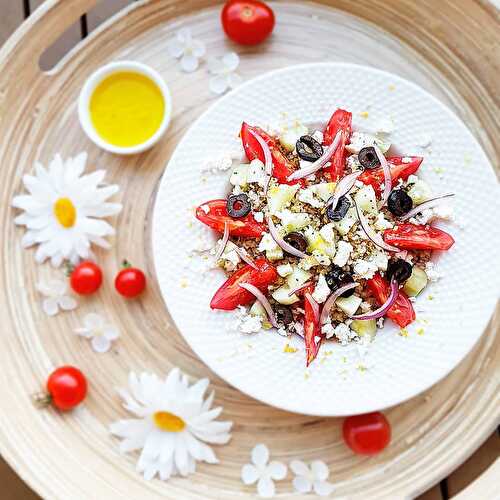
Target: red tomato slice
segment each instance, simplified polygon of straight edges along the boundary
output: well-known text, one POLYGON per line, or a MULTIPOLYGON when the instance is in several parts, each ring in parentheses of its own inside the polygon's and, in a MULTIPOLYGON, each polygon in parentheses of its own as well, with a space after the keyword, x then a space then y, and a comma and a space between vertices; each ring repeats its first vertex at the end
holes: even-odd
POLYGON ((229 233, 231 236, 255 238, 260 237, 267 228, 266 224, 257 222, 251 212, 243 218, 233 218, 228 214, 225 199, 208 201, 196 208, 196 218, 219 233, 223 233, 226 221, 229 227, 229 233))
POLYGON ((210 306, 213 309, 228 310, 233 310, 239 305, 247 305, 255 300, 254 295, 238 285, 241 283, 247 283, 256 287, 262 292, 266 294, 269 286, 277 280, 278 276, 276 269, 264 258, 260 258, 254 262, 258 269, 254 269, 252 266, 248 265, 233 274, 217 291, 211 301, 210 306))
POLYGON ((408 223, 398 225, 396 228, 384 231, 383 240, 389 244, 402 249, 429 250, 447 250, 451 248, 455 242, 452 236, 441 229, 427 225, 416 225, 408 223))
MULTIPOLYGON (((407 326, 415 320, 416 316, 412 305, 405 293, 400 290, 395 302, 387 312, 387 317, 403 328, 407 326)), ((380 306, 385 303, 389 297, 390 293, 390 286, 384 278, 382 278, 377 272, 372 279, 367 280, 367 285, 369 289, 373 294, 380 306)))
POLYGON ((346 156, 345 146, 349 143, 351 134, 352 122, 352 113, 338 108, 333 114, 324 132, 324 138, 323 143, 327 146, 331 145, 338 131, 342 131, 341 141, 331 160, 330 173, 332 180, 335 181, 344 175, 346 156))
POLYGON ((273 138, 259 127, 251 126, 244 122, 241 129, 241 137, 243 146, 248 160, 251 161, 256 158, 265 163, 264 154, 260 145, 253 135, 249 132, 250 130, 262 137, 271 150, 273 162, 273 170, 272 175, 277 179, 280 184, 304 184, 303 180, 287 181, 288 176, 295 171, 294 166, 281 151, 273 138))
MULTIPOLYGON (((390 157, 386 159, 390 165, 392 184, 395 185, 399 179, 407 180, 410 175, 415 173, 424 159, 421 157, 414 156, 412 157, 404 157, 412 160, 408 163, 403 163, 403 157, 390 157)), ((371 170, 365 170, 358 179, 365 184, 373 187, 377 195, 381 194, 382 190, 380 186, 384 183, 384 176, 383 169, 381 167, 371 170)))
POLYGON ((391 428, 389 423, 385 416, 379 412, 352 416, 345 418, 343 425, 343 434, 344 440, 354 453, 365 455, 373 455, 378 453, 384 449, 389 443, 391 438, 391 428))
POLYGON ((315 314, 313 306, 306 296, 312 292, 314 288, 311 287, 304 290, 305 297, 304 300, 304 337, 306 349, 306 366, 309 366, 316 357, 323 339, 320 332, 319 321, 319 315, 315 314), (316 337, 320 337, 319 341, 316 337))

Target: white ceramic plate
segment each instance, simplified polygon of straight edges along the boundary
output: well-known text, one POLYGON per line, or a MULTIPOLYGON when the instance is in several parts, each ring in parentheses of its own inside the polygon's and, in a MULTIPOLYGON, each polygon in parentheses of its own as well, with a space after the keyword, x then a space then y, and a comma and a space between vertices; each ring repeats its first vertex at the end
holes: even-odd
POLYGON ((229 383, 251 396, 271 405, 295 412, 325 416, 338 416, 368 412, 397 404, 422 392, 450 372, 471 349, 480 336, 492 312, 498 296, 500 234, 498 230, 499 192, 496 178, 483 151, 463 123, 436 99, 415 85, 394 75, 371 68, 349 64, 317 63, 291 67, 268 74, 248 82, 218 101, 193 124, 178 146, 168 165, 159 190, 154 214, 153 241, 155 264, 162 293, 173 319, 191 347, 210 368, 229 383), (451 224, 448 229, 456 239, 456 245, 443 256, 434 256, 443 279, 429 286, 416 303, 418 321, 408 328, 409 336, 404 338, 389 320, 363 359, 354 345, 343 347, 328 341, 317 359, 306 371, 303 343, 299 337, 288 340, 268 331, 250 336, 234 332, 235 314, 209 310, 209 301, 225 278, 221 271, 200 272, 200 258, 189 254, 201 238, 214 236, 193 218, 193 207, 206 201, 224 196, 228 189, 228 174, 201 173, 205 162, 235 148, 241 121, 262 125, 279 121, 282 112, 308 123, 325 122, 338 106, 352 111, 355 128, 369 128, 381 119, 392 118, 396 126, 391 139, 402 153, 421 153, 425 158, 419 174, 432 185, 434 192, 456 192, 455 210, 459 225, 451 224), (286 353, 282 350, 287 342, 300 349, 295 353, 286 353), (425 150, 416 145, 426 136, 433 139, 425 150), (368 120, 359 116, 364 110, 369 112, 368 120))

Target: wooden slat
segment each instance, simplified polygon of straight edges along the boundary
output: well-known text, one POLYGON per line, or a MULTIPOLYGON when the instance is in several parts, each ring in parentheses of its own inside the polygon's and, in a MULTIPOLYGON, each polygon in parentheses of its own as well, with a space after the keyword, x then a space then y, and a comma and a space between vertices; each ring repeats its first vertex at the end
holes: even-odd
POLYGON ((21 23, 24 18, 22 1, 18 0, 10 1, 2 2, 0 20, 0 47, 5 42, 10 35, 21 23))
POLYGON ((101 2, 97 4, 95 8, 88 12, 87 16, 88 24, 89 31, 91 31, 111 17, 125 7, 129 5, 135 1, 133 0, 101 0, 101 2))
POLYGON ((430 489, 422 495, 417 498, 416 500, 443 500, 443 499, 439 485, 436 485, 430 489))
POLYGON ((0 456, 0 484, 2 484, 1 495, 2 500, 41 500, 39 496, 34 493, 14 472, 0 456))

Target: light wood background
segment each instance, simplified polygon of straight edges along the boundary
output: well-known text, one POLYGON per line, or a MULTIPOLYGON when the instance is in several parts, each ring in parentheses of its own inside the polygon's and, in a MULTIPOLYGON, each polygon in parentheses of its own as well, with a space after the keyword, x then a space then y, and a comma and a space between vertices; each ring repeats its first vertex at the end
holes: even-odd
MULTIPOLYGON (((445 500, 466 491, 469 498, 473 498, 474 485, 470 485, 478 476, 485 472, 500 454, 500 433, 498 429, 471 458, 439 484, 433 487, 420 497, 420 500, 445 500)), ((111 15, 134 0, 105 0, 77 23, 68 29, 53 47, 44 54, 41 62, 45 69, 51 68, 66 52, 111 15)), ((0 46, 31 12, 41 4, 44 0, 0 0, 0 46)), ((3 500, 33 500, 40 498, 23 483, 4 461, 0 459, 0 482, 2 486, 2 492, 0 496, 3 500)), ((491 469, 488 474, 495 474, 498 478, 499 471, 491 469)), ((491 492, 491 498, 498 494, 491 492)))

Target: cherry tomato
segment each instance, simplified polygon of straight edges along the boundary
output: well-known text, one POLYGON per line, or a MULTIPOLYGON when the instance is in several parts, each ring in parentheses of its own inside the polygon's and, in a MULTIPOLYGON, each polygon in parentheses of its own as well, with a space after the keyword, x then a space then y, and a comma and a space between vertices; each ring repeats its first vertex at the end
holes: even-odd
POLYGON ((228 310, 233 310, 239 305, 246 305, 255 300, 254 295, 238 285, 241 283, 248 283, 258 288, 262 293, 268 293, 268 286, 275 282, 278 277, 276 269, 264 258, 260 258, 255 261, 256 269, 249 265, 242 268, 233 274, 217 291, 211 301, 210 306, 213 309, 228 310))
MULTIPOLYGON (((421 157, 414 156, 412 157, 391 157, 387 158, 390 168, 391 173, 392 185, 396 185, 399 179, 407 180, 410 175, 415 173, 424 159, 421 157), (403 158, 411 160, 403 163, 403 158)), ((380 195, 382 190, 381 186, 384 182, 384 175, 382 167, 370 170, 365 170, 358 179, 365 184, 373 187, 377 195, 380 195)))
POLYGON ((409 223, 398 225, 396 228, 384 231, 383 239, 389 244, 402 249, 431 250, 448 250, 453 246, 454 240, 452 236, 444 231, 438 228, 425 225, 416 225, 409 223))
POLYGON ((327 146, 331 145, 338 131, 342 132, 340 143, 335 152, 331 160, 330 173, 332 180, 335 181, 344 176, 346 156, 345 147, 349 142, 351 133, 352 119, 352 113, 349 112, 342 109, 337 109, 333 114, 324 132, 323 144, 327 146))
POLYGON ((379 412, 371 413, 347 417, 344 421, 343 426, 343 437, 345 442, 351 449, 355 453, 365 455, 373 455, 379 453, 389 444, 391 437, 391 428, 389 423, 385 416, 379 412))
POLYGON ((115 279, 115 288, 121 295, 127 298, 132 298, 136 297, 142 293, 146 286, 146 278, 143 272, 139 269, 132 267, 126 261, 123 268, 117 275, 115 279))
POLYGON ((311 294, 314 288, 310 287, 305 290, 304 305, 304 338, 306 349, 306 366, 309 366, 316 357, 323 339, 320 334, 319 319, 319 314, 315 313, 313 300, 310 294, 311 294), (317 337, 321 338, 317 341, 317 337))
POLYGON ((56 369, 49 377, 47 381, 47 390, 52 404, 59 409, 65 411, 69 410, 75 407, 83 401, 87 393, 87 383, 86 378, 79 369, 71 366, 63 366, 56 369))
POLYGON ((247 45, 255 45, 261 43, 272 33, 275 23, 275 17, 273 11, 269 6, 262 2, 257 0, 230 0, 225 5, 221 14, 221 19, 224 31, 229 38, 238 44, 247 45))
POLYGON ((252 213, 237 219, 232 218, 227 211, 226 200, 221 199, 207 202, 196 208, 196 218, 213 229, 222 234, 224 230, 225 223, 228 222, 229 235, 239 237, 260 238, 267 228, 266 224, 257 222, 252 213))
POLYGON ((280 184, 295 184, 299 183, 304 186, 304 180, 287 181, 287 177, 295 170, 294 166, 282 152, 274 139, 262 129, 255 126, 251 126, 243 122, 240 134, 244 150, 249 161, 257 158, 264 163, 265 161, 263 150, 256 138, 249 132, 252 131, 261 137, 270 148, 273 162, 273 168, 272 175, 277 179, 280 184))
MULTIPOLYGON (((400 290, 395 301, 386 314, 387 317, 403 328, 407 326, 415 320, 416 316, 412 304, 404 292, 400 290)), ((379 305, 385 304, 390 294, 390 286, 388 282, 377 273, 372 279, 367 280, 367 285, 369 289, 373 294, 379 305)))
POLYGON ((80 295, 89 295, 95 293, 101 286, 103 278, 101 268, 96 264, 89 261, 85 261, 75 267, 70 276, 70 283, 73 290, 80 295))

